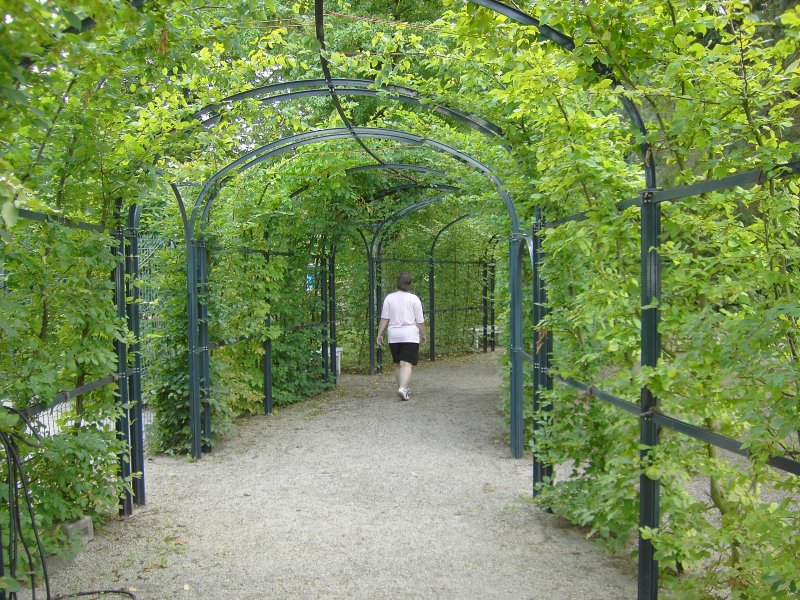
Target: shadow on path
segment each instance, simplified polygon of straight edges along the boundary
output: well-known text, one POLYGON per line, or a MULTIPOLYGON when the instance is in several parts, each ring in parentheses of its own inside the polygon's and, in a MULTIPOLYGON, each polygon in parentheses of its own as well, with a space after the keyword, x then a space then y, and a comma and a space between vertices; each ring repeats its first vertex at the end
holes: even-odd
POLYGON ((469 599, 616 600, 635 597, 635 576, 631 562, 609 557, 601 547, 530 503, 531 460, 513 460, 508 449, 496 357, 482 354, 463 359, 422 364, 414 370, 412 401, 398 402, 392 374, 369 376, 342 375, 339 388, 316 400, 240 421, 238 434, 196 462, 158 455, 147 460, 148 505, 127 519, 110 521, 71 566, 51 573, 54 591, 62 593, 101 588, 133 589, 140 600, 175 599, 469 599))

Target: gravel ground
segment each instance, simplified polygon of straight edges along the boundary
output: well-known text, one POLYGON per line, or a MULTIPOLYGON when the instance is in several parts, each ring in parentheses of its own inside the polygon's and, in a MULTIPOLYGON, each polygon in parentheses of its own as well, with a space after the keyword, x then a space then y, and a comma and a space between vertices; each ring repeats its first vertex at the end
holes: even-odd
POLYGON ((393 376, 342 375, 338 388, 315 400, 240 421, 237 437, 221 443, 199 461, 167 456, 151 456, 146 463, 147 506, 137 509, 133 516, 108 522, 70 566, 49 569, 55 594, 110 588, 132 590, 139 600, 182 599, 468 599, 617 600, 636 597, 634 562, 612 557, 576 529, 530 503, 531 459, 513 460, 508 450, 496 356, 480 354, 463 359, 421 364, 414 371, 412 400, 398 402, 393 376))

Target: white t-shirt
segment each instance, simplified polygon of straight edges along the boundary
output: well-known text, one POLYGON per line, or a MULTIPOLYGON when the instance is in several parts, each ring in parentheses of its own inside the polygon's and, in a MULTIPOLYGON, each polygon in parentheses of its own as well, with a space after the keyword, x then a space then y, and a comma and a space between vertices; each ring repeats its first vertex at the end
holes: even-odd
POLYGON ((421 302, 417 296, 409 292, 398 290, 385 296, 380 319, 388 319, 389 323, 387 328, 389 343, 420 343, 419 330, 417 324, 424 322, 421 302))

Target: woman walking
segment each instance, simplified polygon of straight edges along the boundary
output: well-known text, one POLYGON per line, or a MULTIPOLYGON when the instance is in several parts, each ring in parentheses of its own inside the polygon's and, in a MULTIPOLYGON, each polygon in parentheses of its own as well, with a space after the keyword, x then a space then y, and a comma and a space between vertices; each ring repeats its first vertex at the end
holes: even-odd
POLYGON ((410 396, 409 386, 413 367, 418 361, 420 343, 426 343, 427 339, 422 307, 420 299, 410 291, 412 279, 409 273, 403 272, 396 277, 397 291, 389 294, 384 299, 380 322, 376 340, 378 345, 383 345, 383 332, 388 328, 389 345, 395 367, 395 373, 398 386, 398 397, 402 400, 409 400, 410 396))

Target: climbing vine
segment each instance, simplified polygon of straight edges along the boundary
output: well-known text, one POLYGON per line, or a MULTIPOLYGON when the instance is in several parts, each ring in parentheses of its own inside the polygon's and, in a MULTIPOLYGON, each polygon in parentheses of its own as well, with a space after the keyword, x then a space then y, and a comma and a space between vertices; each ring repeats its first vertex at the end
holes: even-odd
MULTIPOLYGON (((623 551, 637 532, 637 478, 642 469, 662 482, 663 525, 643 534, 653 538, 668 589, 679 597, 787 598, 798 591, 796 526, 798 482, 765 464, 770 455, 798 456, 798 185, 789 177, 663 204, 661 334, 664 351, 657 368, 639 368, 639 209, 616 207, 644 188, 639 148, 646 143, 663 188, 758 168, 773 176, 796 157, 800 12, 783 2, 781 15, 769 3, 629 0, 560 3, 532 0, 518 5, 575 41, 572 52, 542 41, 535 26, 522 26, 469 2, 326 1, 325 49, 318 39, 311 2, 244 1, 211 4, 87 1, 70 9, 58 3, 9 3, 0 20, 0 395, 19 409, 50 402, 58 394, 115 371, 114 342, 130 339, 111 304, 110 236, 21 220, 19 210, 31 210, 112 227, 134 202, 146 206, 143 230, 172 242, 156 252, 152 265, 161 329, 150 339, 156 359, 144 384, 156 413, 151 439, 160 450, 185 451, 189 442, 184 222, 168 183, 177 184, 190 217, 198 190, 208 178, 246 152, 308 130, 367 126, 407 132, 448 145, 489 166, 515 200, 522 231, 531 228, 538 210, 550 224, 581 212, 581 219, 541 230, 550 314, 538 331, 526 331, 522 345, 530 354, 546 331, 555 335, 554 375, 576 378, 633 401, 645 385, 658 396, 664 413, 745 442, 752 456, 744 461, 666 430, 651 464, 640 465, 637 420, 557 384, 547 411, 528 415, 529 435, 535 422, 544 425, 531 447, 558 475, 540 490, 539 501, 623 551), (324 77, 320 54, 334 77, 374 79, 375 97, 340 93, 336 101, 306 91, 287 100, 274 90, 242 100, 225 98, 260 86, 324 77), (620 107, 623 100, 639 107, 647 133, 631 125, 620 107), (442 107, 481 117, 465 124, 442 107)), ((365 141, 373 157, 344 134, 323 144, 302 145, 231 177, 218 190, 203 231, 210 264, 209 288, 200 296, 209 313, 214 436, 230 432, 237 416, 262 411, 264 343, 272 342, 276 405, 293 402, 326 388, 320 361, 321 265, 336 248, 338 332, 347 367, 364 369, 368 337, 365 239, 396 212, 435 197, 434 183, 459 188, 389 227, 383 254, 401 261, 384 265, 384 290, 390 291, 394 265, 413 272, 418 293, 427 298, 427 255, 434 236, 455 219, 470 214, 445 232, 437 245, 436 306, 442 310, 481 305, 478 267, 455 264, 483 260, 489 240, 509 232, 508 215, 491 180, 444 152, 393 138, 365 141), (431 171, 355 170, 377 157, 386 164, 412 163, 431 171), (415 189, 381 197, 380 190, 411 183, 415 189)), ((102 512, 125 484, 107 458, 120 450, 107 421, 116 417, 115 399, 108 387, 83 398, 63 419, 64 433, 40 453, 55 464, 87 451, 101 467, 73 476, 99 492, 90 506, 33 466, 43 490, 39 510, 48 527, 81 511, 102 512)), ((474 315, 452 311, 437 319, 442 352, 464 351, 473 345, 474 315)), ((507 265, 498 262, 498 312, 506 302, 507 265)))

